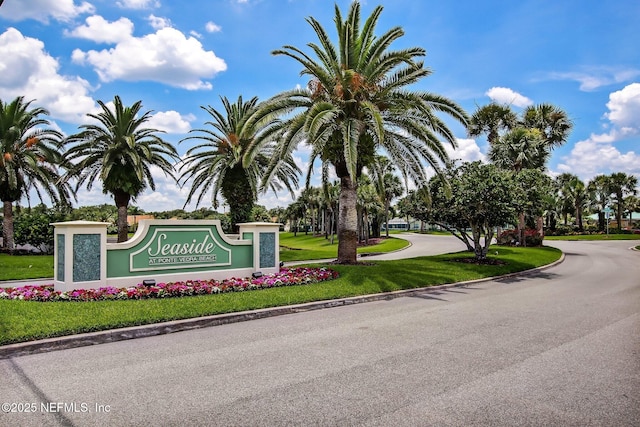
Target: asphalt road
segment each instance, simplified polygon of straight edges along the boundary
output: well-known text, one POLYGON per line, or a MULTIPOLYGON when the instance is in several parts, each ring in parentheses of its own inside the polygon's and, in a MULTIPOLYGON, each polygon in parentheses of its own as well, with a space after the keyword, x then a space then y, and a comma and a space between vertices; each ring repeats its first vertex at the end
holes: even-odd
POLYGON ((566 251, 565 263, 530 276, 493 281, 423 295, 295 314, 153 337, 0 360, 0 401, 12 404, 2 410, 36 410, 30 413, 0 413, 1 426, 97 425, 220 426, 339 425, 402 426, 539 425, 562 426, 640 426, 640 253, 628 250, 631 242, 550 242, 566 251))

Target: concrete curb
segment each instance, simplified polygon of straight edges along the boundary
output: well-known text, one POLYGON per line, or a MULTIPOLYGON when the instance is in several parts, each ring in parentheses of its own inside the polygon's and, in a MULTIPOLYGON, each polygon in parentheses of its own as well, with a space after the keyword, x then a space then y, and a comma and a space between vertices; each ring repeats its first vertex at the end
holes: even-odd
POLYGON ((145 325, 46 339, 0 346, 0 359, 3 359, 79 347, 166 334, 227 324, 247 321, 302 312, 369 302, 392 299, 439 291, 444 289, 467 286, 482 282, 495 281, 511 277, 531 275, 555 266, 563 262, 565 258, 564 252, 559 260, 544 266, 529 270, 481 279, 427 287, 324 301, 320 301, 300 304, 241 312, 224 314, 145 325))

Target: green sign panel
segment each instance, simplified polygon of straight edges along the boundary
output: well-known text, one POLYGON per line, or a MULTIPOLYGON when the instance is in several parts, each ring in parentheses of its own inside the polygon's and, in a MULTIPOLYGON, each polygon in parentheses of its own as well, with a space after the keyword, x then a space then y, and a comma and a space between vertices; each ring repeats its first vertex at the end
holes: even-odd
POLYGON ((161 228, 153 228, 153 233, 150 239, 139 249, 131 253, 129 257, 130 271, 135 272, 162 270, 172 270, 196 267, 212 267, 229 266, 232 262, 230 249, 223 246, 218 240, 210 227, 161 228))

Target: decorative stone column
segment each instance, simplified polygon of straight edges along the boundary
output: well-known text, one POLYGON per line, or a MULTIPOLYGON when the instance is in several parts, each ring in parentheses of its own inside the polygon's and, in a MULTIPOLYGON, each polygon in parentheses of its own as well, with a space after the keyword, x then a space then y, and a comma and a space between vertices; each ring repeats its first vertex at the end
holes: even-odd
POLYGON ((103 222, 81 221, 69 221, 71 222, 53 223, 54 229, 54 288, 58 291, 70 291, 76 289, 94 289, 106 286, 106 264, 107 260, 106 251, 107 236, 106 231, 109 223, 103 222))
POLYGON ((277 223, 257 222, 239 224, 239 232, 242 239, 253 239, 253 252, 254 272, 259 272, 266 274, 276 273, 280 270, 279 249, 279 228, 281 224, 277 223))

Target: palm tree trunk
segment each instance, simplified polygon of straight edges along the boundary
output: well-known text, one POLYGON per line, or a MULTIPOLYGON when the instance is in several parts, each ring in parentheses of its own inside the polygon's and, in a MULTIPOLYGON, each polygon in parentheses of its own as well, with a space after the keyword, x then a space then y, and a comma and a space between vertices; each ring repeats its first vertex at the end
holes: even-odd
POLYGON ((385 202, 385 223, 386 237, 389 238, 389 213, 390 203, 389 199, 386 199, 385 202))
POLYGON ((118 211, 117 225, 118 233, 117 242, 119 243, 124 242, 128 240, 128 221, 127 223, 128 206, 131 196, 127 193, 123 191, 118 191, 114 193, 115 203, 117 207, 118 211))
POLYGON ((11 251, 13 251, 15 247, 14 238, 13 210, 13 203, 10 201, 4 201, 3 204, 3 246, 11 251))
POLYGON ((339 200, 338 233, 338 252, 337 263, 342 264, 355 264, 357 260, 358 226, 357 208, 357 183, 351 180, 349 176, 341 177, 340 184, 341 188, 339 200))

